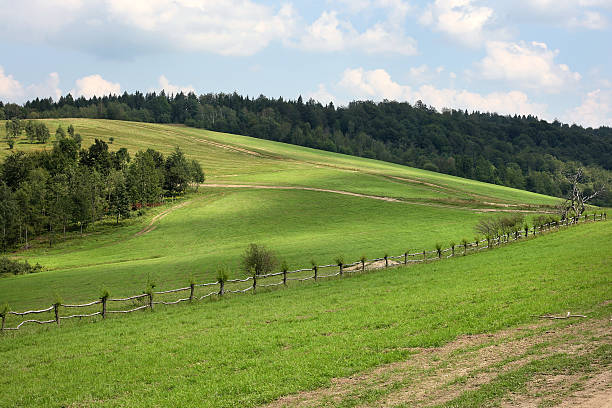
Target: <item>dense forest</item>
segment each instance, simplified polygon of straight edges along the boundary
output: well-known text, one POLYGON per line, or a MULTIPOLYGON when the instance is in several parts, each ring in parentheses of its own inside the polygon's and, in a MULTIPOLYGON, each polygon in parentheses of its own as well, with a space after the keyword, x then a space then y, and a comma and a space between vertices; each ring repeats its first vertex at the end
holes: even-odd
MULTIPOLYGON (((0 165, 0 251, 5 251, 20 244, 27 248, 32 237, 47 233, 50 246, 59 235, 65 235, 68 229, 81 230, 104 217, 112 216, 118 222, 144 206, 158 205, 165 197, 183 193, 191 182, 200 183, 204 181, 204 174, 199 163, 194 160, 189 161, 179 148, 166 157, 154 149, 137 152, 132 159, 125 147, 111 153, 106 142, 96 139, 94 143, 86 149, 81 147, 81 138, 72 125, 65 131, 60 125, 55 132, 53 150, 28 153, 14 151, 0 165)), ((19 119, 6 122, 7 132, 20 131, 20 127, 29 128, 33 135, 49 135, 49 130, 43 122, 28 121, 24 124, 19 119)))
MULTIPOLYGON (((602 127, 595 129, 540 120, 533 116, 504 116, 496 114, 447 109, 440 112, 419 101, 413 105, 405 102, 386 101, 378 103, 367 101, 351 102, 347 107, 336 107, 331 103, 326 106, 314 101, 271 99, 266 97, 250 98, 235 94, 208 94, 197 97, 194 93, 167 95, 162 93, 139 93, 75 99, 69 94, 55 102, 51 99, 37 99, 21 105, 0 103, 0 119, 80 117, 164 123, 181 123, 189 126, 262 138, 353 155, 383 160, 497 184, 509 186, 555 196, 564 196, 570 186, 563 180, 562 173, 578 166, 584 167, 591 181, 609 183, 612 167, 612 128, 602 127)), ((612 194, 608 192, 598 197, 594 204, 612 205, 612 194)))

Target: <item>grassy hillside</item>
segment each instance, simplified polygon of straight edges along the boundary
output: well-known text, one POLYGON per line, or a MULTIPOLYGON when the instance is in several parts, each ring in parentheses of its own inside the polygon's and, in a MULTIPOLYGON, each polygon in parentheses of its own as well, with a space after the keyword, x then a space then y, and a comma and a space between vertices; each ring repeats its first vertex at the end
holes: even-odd
MULTIPOLYGON (((171 211, 153 224, 150 232, 141 235, 156 215, 171 208, 173 204, 150 210, 145 217, 128 220, 123 228, 114 228, 110 222, 90 228, 82 239, 75 232, 71 238, 50 248, 40 241, 33 249, 17 252, 14 256, 43 264, 49 270, 38 274, 0 279, 0 302, 7 302, 16 309, 46 305, 57 293, 68 301, 81 301, 97 297, 102 288, 108 288, 115 297, 141 292, 148 279, 154 279, 162 289, 185 285, 190 276, 207 281, 212 279, 217 265, 226 264, 237 271, 239 256, 250 242, 268 245, 293 267, 308 266, 311 260, 326 264, 340 255, 353 260, 364 254, 373 257, 410 250, 432 250, 437 241, 446 245, 452 240, 473 239, 473 224, 486 215, 483 211, 517 209, 536 211, 542 206, 555 203, 556 199, 532 193, 377 161, 353 157, 274 142, 177 126, 87 119, 46 120, 52 132, 60 123, 65 128, 71 123, 83 137, 83 145, 88 146, 95 138, 114 139, 111 149, 127 147, 131 153, 151 147, 169 154, 177 145, 191 158, 199 160, 207 175, 206 184, 184 200, 184 206, 171 211), (232 185, 314 188, 328 191, 227 188, 232 185), (371 197, 357 197, 338 193, 364 194, 371 197)), ((20 140, 16 150, 52 149, 51 142, 44 146, 20 140)), ((9 150, 0 150, 0 155, 7 155, 9 150)))
MULTIPOLYGON (((210 407, 254 406, 297 391, 327 386, 332 378, 341 377, 389 362, 415 358, 427 348, 441 345, 463 334, 485 333, 534 322, 533 314, 571 312, 588 314, 590 319, 610 315, 612 294, 612 266, 608 243, 612 240, 612 224, 603 222, 583 225, 479 254, 435 263, 382 271, 290 289, 158 309, 152 313, 140 313, 95 323, 75 322, 60 327, 37 327, 0 337, 0 358, 5 363, 0 375, 0 406, 159 406, 210 407)), ((534 371, 537 365, 519 372, 520 378, 515 375, 477 385, 459 406, 478 406, 498 401, 509 391, 518 389, 527 369, 534 371)), ((514 370, 520 362, 510 359, 504 363, 514 370)), ((392 389, 378 385, 377 396, 392 389)))

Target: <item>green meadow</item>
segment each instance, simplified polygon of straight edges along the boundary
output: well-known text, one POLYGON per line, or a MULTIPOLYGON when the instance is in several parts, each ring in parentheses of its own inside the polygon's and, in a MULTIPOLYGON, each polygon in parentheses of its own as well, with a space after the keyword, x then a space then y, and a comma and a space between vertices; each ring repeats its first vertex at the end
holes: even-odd
MULTIPOLYGON (((474 238, 473 227, 480 218, 490 216, 480 210, 525 208, 531 211, 546 210, 556 199, 532 193, 377 161, 251 138, 177 126, 85 119, 45 120, 52 132, 60 124, 65 128, 72 123, 87 147, 96 138, 115 140, 109 148, 127 147, 131 153, 151 147, 168 154, 178 145, 188 157, 199 160, 207 176, 205 184, 182 200, 186 205, 169 213, 154 223, 154 229, 145 234, 136 234, 148 227, 154 216, 172 207, 173 203, 148 210, 144 216, 125 221, 121 227, 114 227, 111 219, 89 228, 83 238, 74 232, 49 249, 43 238, 30 250, 17 252, 11 256, 42 264, 48 269, 44 273, 0 279, 0 302, 6 302, 15 310, 46 305, 57 295, 70 302, 86 301, 97 297, 102 289, 108 289, 115 297, 141 293, 147 281, 153 280, 161 290, 182 286, 192 277, 199 282, 213 280, 218 265, 229 265, 235 278, 241 276, 238 259, 250 242, 267 245, 293 268, 306 267, 313 260, 319 263, 331 263, 338 255, 352 261, 363 255, 371 258, 411 251, 432 250, 437 242, 447 247, 450 242, 474 238), (216 185, 246 185, 319 188, 394 199, 390 201, 318 191, 206 187, 206 183, 216 185)), ((52 149, 52 141, 46 145, 32 144, 19 140, 16 150, 52 149)))
MULTIPOLYGON (((534 325, 534 315, 572 311, 600 319, 612 313, 612 269, 609 243, 612 239, 612 223, 587 223, 469 255, 428 263, 353 274, 343 278, 324 278, 316 282, 292 282, 284 289, 259 288, 255 294, 215 296, 176 306, 162 306, 128 315, 62 320, 61 325, 28 325, 0 336, 0 406, 54 407, 59 406, 133 407, 150 406, 213 407, 258 406, 295 393, 329 386, 333 379, 364 372, 387 363, 409 360, 427 349, 438 347, 464 336, 534 325)), ((426 250, 475 239, 474 227, 479 220, 508 211, 524 211, 527 224, 537 214, 551 211, 556 198, 383 162, 246 137, 177 126, 87 119, 45 120, 53 134, 56 126, 73 124, 87 146, 97 138, 114 141, 110 149, 128 148, 131 154, 150 146, 167 154, 179 146, 189 159, 199 160, 206 174, 206 182, 184 196, 115 224, 113 219, 103 219, 83 232, 71 231, 49 247, 47 237, 39 237, 30 249, 9 253, 10 257, 44 265, 44 272, 0 278, 0 302, 17 311, 49 306, 58 296, 65 304, 95 300, 107 289, 114 298, 142 293, 147 282, 155 282, 158 291, 216 280, 216 270, 221 264, 230 268, 230 279, 246 276, 240 269, 241 255, 251 242, 266 245, 293 269, 333 263, 340 256, 346 262, 426 250)), ((507 375, 457 396, 449 405, 482 406, 498 405, 509 392, 521 391, 518 382, 508 386, 507 375)), ((378 385, 373 396, 341 401, 329 400, 325 406, 356 406, 369 401, 373 407, 390 389, 378 385)), ((541 366, 550 368, 552 363, 536 362, 519 371, 523 382, 541 366)), ((15 150, 28 151, 53 148, 20 140, 15 150)), ((11 314, 5 321, 11 327, 21 321, 11 314)), ((197 297, 216 289, 198 288, 197 297)), ((51 320, 50 312, 36 317, 51 320)), ((11 153, 2 148, 0 159, 11 153)), ((156 298, 171 300, 179 294, 156 298)), ((593 363, 586 355, 581 364, 593 363)))
MULTIPOLYGON (((254 295, 240 295, 212 301, 207 300, 102 320, 63 323, 59 328, 52 325, 31 327, 23 331, 6 334, 0 338, 0 357, 4 364, 0 380, 0 406, 76 406, 125 407, 156 406, 210 407, 256 406, 295 392, 328 386, 333 378, 344 377, 387 363, 414 358, 425 348, 440 346, 462 335, 492 332, 537 322, 533 315, 570 311, 588 314, 588 318, 602 318, 611 314, 612 281, 609 245, 612 235, 610 224, 604 222, 586 224, 476 254, 427 264, 376 271, 345 278, 298 285, 284 290, 262 291, 254 295)), ((506 376, 465 392, 461 406, 489 406, 498 402, 512 389, 506 376)), ((354 406, 334 404, 332 399, 326 406, 354 406)), ((384 387, 377 389, 377 396, 386 391, 384 387)))

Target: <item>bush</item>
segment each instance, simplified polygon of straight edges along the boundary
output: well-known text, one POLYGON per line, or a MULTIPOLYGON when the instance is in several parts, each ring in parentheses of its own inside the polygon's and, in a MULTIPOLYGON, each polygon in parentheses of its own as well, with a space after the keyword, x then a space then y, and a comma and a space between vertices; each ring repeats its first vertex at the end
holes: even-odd
POLYGON ((44 270, 44 267, 38 263, 33 266, 26 261, 21 262, 16 260, 12 260, 5 257, 0 257, 0 276, 19 275, 34 273, 40 272, 44 270))
POLYGON ((278 262, 274 253, 263 245, 259 245, 252 243, 246 250, 242 258, 242 262, 243 270, 249 274, 253 273, 257 275, 270 273, 274 269, 278 262))

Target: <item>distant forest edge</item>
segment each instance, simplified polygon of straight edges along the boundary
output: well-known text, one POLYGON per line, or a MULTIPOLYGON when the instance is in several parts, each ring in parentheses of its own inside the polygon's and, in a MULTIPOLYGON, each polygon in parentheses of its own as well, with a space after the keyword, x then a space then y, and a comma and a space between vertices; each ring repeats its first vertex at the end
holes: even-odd
MULTIPOLYGON (((511 116, 451 109, 438 110, 422 103, 355 101, 344 107, 336 107, 331 103, 325 106, 315 101, 272 99, 262 96, 251 98, 234 94, 186 94, 167 95, 162 93, 139 93, 75 99, 69 94, 55 102, 50 98, 29 101, 22 105, 0 103, 0 119, 24 118, 92 118, 161 123, 178 123, 197 128, 244 135, 357 156, 372 158, 559 197, 565 196, 571 186, 561 175, 577 167, 584 167, 591 182, 609 183, 612 175, 612 128, 602 127, 596 129, 545 121, 533 116, 511 116)), ((592 204, 612 206, 612 195, 609 188, 592 204)))

